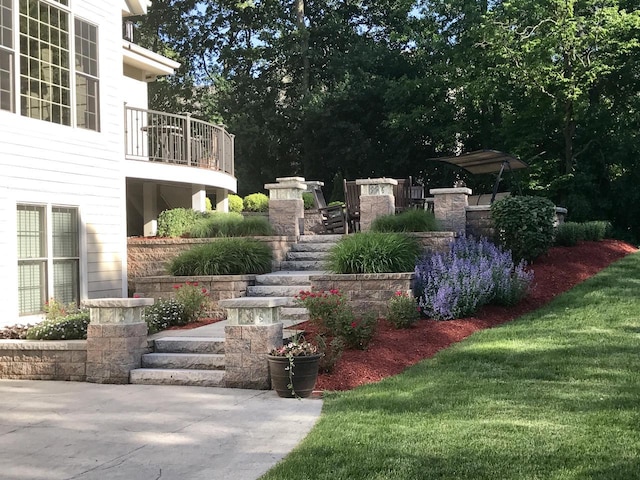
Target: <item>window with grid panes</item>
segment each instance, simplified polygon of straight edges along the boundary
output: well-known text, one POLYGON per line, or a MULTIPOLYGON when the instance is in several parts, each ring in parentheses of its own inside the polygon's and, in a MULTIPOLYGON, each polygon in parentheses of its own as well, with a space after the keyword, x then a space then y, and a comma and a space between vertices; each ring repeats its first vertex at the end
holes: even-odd
POLYGON ((78 18, 74 19, 67 0, 0 0, 0 110, 19 111, 22 115, 64 125, 72 125, 93 130, 99 130, 99 97, 97 27, 78 18), (19 72, 14 72, 14 55, 19 55, 19 72), (13 12, 18 8, 18 27, 14 29, 13 12), (16 107, 15 95, 19 95, 19 101, 16 107), (14 93, 18 84, 19 94, 14 93))
POLYGON ((19 311, 22 316, 42 312, 47 299, 53 298, 62 303, 79 303, 79 228, 78 209, 73 207, 33 205, 17 205, 18 231, 18 261, 19 311))

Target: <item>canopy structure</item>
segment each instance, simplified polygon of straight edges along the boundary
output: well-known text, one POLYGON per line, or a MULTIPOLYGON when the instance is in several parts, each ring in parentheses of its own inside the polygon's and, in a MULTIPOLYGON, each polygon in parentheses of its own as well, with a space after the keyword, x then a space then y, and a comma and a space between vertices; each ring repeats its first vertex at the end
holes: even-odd
POLYGON ((494 185, 491 203, 495 200, 499 183, 505 168, 512 170, 528 168, 527 164, 518 158, 503 152, 492 150, 480 150, 456 156, 429 159, 444 162, 457 166, 466 170, 472 174, 477 174, 498 173, 496 181, 494 185))

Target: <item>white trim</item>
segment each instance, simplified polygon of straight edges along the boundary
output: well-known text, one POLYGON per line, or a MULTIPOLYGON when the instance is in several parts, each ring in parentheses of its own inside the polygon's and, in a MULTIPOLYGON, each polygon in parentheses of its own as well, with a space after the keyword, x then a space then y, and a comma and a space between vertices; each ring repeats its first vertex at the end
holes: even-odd
POLYGON ((180 67, 180 63, 176 62, 137 45, 126 40, 122 40, 123 52, 123 60, 124 64, 141 70, 150 76, 159 75, 170 75, 174 74, 176 69, 180 67))
POLYGON ((123 0, 122 9, 122 16, 146 15, 148 7, 151 5, 151 1, 147 0, 123 0))
POLYGON ((155 180, 155 181, 203 185, 207 187, 223 188, 233 193, 237 192, 237 182, 236 178, 226 173, 217 171, 191 167, 184 165, 177 165, 165 164, 157 162, 148 162, 141 160, 125 160, 124 165, 124 173, 127 178, 135 178, 145 180, 155 180))

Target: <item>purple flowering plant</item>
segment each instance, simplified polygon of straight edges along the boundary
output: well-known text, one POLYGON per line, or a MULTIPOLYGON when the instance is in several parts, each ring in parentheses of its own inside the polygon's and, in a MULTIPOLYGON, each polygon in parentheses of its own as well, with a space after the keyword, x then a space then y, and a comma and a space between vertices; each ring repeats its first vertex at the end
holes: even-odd
POLYGON ((483 305, 490 303, 505 305, 513 305, 525 296, 533 279, 533 273, 527 270, 524 260, 515 265, 510 251, 503 250, 485 238, 478 239, 462 236, 454 241, 448 253, 438 253, 422 258, 416 266, 416 291, 420 293, 418 302, 426 316, 440 320, 459 318, 471 315, 483 305))

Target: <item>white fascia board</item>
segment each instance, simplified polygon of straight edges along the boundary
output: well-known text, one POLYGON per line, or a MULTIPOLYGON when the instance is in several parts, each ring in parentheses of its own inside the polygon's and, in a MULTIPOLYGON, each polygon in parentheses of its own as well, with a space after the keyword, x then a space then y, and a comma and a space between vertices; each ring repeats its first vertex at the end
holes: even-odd
POLYGON ((180 67, 180 63, 176 62, 137 45, 126 40, 123 40, 123 58, 124 64, 132 66, 152 75, 170 75, 174 74, 176 69, 180 67))
POLYGON ((125 174, 126 178, 134 178, 151 181, 168 182, 204 185, 208 187, 223 188, 233 193, 237 191, 237 179, 229 174, 223 172, 179 165, 173 165, 155 162, 148 162, 137 160, 125 160, 125 174))
POLYGON ((129 16, 140 15, 146 15, 148 8, 151 4, 151 1, 147 0, 122 0, 122 13, 123 17, 129 16))

